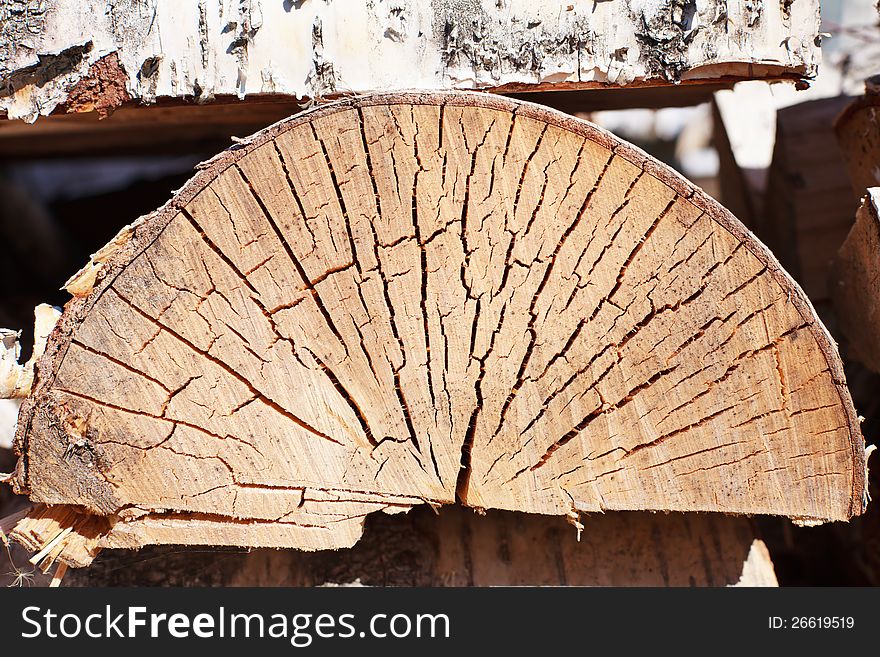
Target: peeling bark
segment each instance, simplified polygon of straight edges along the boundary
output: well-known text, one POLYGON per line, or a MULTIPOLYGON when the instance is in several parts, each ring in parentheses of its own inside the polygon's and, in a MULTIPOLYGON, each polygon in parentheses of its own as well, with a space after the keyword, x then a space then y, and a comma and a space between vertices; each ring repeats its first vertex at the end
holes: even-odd
POLYGON ((126 87, 128 82, 128 76, 122 68, 115 52, 98 60, 90 66, 87 75, 76 84, 67 95, 65 112, 86 112, 95 111, 102 118, 109 116, 114 110, 130 100, 126 87))
POLYGON ((66 104, 68 112, 114 106, 123 96, 146 103, 172 98, 208 102, 220 96, 282 95, 309 99, 396 89, 483 89, 504 91, 650 85, 760 78, 802 80, 813 77, 819 60, 817 0, 789 3, 706 0, 664 0, 614 1, 572 0, 570 4, 527 0, 419 0, 367 3, 205 0, 173 3, 95 0, 0 2, 0 16, 5 15, 3 49, 0 53, 0 107, 11 117, 32 121, 66 104), (108 89, 109 101, 72 102, 70 92, 83 86, 108 89), (114 56, 119 66, 100 67, 114 56))
POLYGON ((62 313, 56 308, 43 303, 35 308, 34 348, 30 358, 25 364, 19 364, 19 360, 21 349, 18 341, 19 333, 5 329, 0 329, 0 399, 13 399, 26 397, 30 394, 34 379, 34 372, 37 361, 42 355, 45 350, 48 337, 62 313))

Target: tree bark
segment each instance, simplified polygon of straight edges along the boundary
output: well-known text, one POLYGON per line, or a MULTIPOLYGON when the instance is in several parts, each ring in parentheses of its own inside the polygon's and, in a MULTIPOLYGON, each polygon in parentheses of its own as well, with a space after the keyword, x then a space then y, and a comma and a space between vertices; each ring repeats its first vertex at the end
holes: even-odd
POLYGON ((819 57, 819 0, 791 2, 729 2, 718 0, 650 0, 642 3, 572 0, 571 4, 531 0, 413 0, 397 2, 321 2, 317 0, 207 0, 180 2, 115 3, 104 0, 61 0, 52 3, 30 0, 0 5, 3 38, 0 48, 0 108, 10 117, 31 120, 56 110, 107 114, 122 103, 180 99, 209 102, 216 98, 270 95, 317 99, 334 95, 403 89, 489 89, 499 91, 538 90, 732 81, 739 79, 803 80, 814 76, 819 57))
POLYGON ((359 538, 366 514, 449 504, 565 516, 609 510, 708 511, 789 516, 803 522, 849 519, 864 508, 864 445, 834 345, 803 294, 764 247, 724 209, 662 164, 588 123, 533 105, 472 93, 375 95, 330 105, 273 126, 210 161, 165 207, 122 232, 66 286, 74 293, 38 365, 37 385, 23 405, 16 442, 21 455, 14 481, 18 490, 49 506, 16 530, 36 547, 72 528, 52 549, 71 566, 88 562, 99 547, 136 547, 153 543, 297 547, 309 550, 352 546, 359 538))

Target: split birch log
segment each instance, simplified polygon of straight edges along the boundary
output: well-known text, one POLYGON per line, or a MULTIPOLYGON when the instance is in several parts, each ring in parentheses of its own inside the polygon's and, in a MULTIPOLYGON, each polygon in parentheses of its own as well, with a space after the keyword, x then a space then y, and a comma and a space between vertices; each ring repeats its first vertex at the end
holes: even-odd
POLYGON ((564 4, 547 0, 411 0, 395 2, 322 2, 318 0, 189 0, 181 2, 114 3, 103 0, 26 1, 0 4, 0 112, 30 121, 57 110, 106 114, 124 103, 175 99, 208 102, 225 97, 270 96, 316 99, 333 95, 402 89, 485 89, 515 91, 716 82, 757 79, 802 81, 814 76, 819 58, 819 0, 764 2, 669 0, 624 1, 574 0, 564 4))
POLYGON ((138 553, 121 550, 104 550, 88 569, 73 570, 64 578, 63 586, 219 586, 731 586, 777 586, 775 571, 765 544, 757 536, 750 519, 712 514, 655 514, 640 512, 610 513, 589 518, 579 542, 575 531, 561 518, 495 511, 480 515, 459 506, 445 506, 436 514, 425 507, 393 516, 380 514, 367 520, 363 537, 352 549, 306 553, 294 550, 206 551, 173 547, 148 548, 138 553))
POLYGON ((864 509, 864 446, 835 347, 803 294, 764 247, 728 212, 665 166, 593 125, 538 106, 475 93, 383 94, 329 105, 272 126, 212 160, 165 207, 124 231, 67 285, 75 295, 53 332, 19 421, 16 489, 49 506, 16 530, 37 547, 69 527, 89 538, 88 548, 59 550, 70 565, 86 562, 98 547, 134 547, 154 543, 335 548, 354 544, 368 513, 450 503, 576 518, 583 512, 647 509, 784 515, 806 522, 847 519, 864 509))
POLYGON ((876 372, 880 372, 880 220, 877 215, 880 202, 880 188, 873 187, 868 189, 862 204, 857 213, 855 224, 838 252, 835 270, 836 293, 834 297, 838 325, 847 342, 846 355, 876 372))

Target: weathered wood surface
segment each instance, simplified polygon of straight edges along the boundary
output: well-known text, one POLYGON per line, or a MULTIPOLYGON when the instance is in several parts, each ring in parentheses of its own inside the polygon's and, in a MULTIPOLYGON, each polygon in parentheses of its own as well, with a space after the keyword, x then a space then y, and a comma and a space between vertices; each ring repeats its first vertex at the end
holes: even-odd
MULTIPOLYGON (((214 159, 163 209, 126 230, 67 285, 74 294, 38 366, 37 386, 23 406, 17 439, 21 456, 14 482, 34 500, 107 517, 95 547, 132 547, 154 543, 330 548, 353 545, 368 513, 454 503, 577 518, 581 512, 636 509, 780 514, 804 521, 844 520, 863 511, 864 446, 835 347, 802 293, 763 246, 724 209, 660 163, 588 123, 536 106, 474 93, 380 95, 334 104, 278 124, 214 159)), ((35 545, 65 525, 52 517, 21 529, 35 545)))
POLYGON ((109 112, 123 103, 192 98, 202 103, 223 96, 285 95, 293 99, 400 89, 488 89, 508 91, 766 79, 803 79, 814 75, 819 57, 819 1, 771 2, 704 0, 572 0, 566 4, 544 0, 411 0, 395 2, 326 2, 318 0, 187 0, 179 2, 108 2, 104 0, 4 0, 0 5, 0 88, 0 112, 30 121, 56 110, 109 112))

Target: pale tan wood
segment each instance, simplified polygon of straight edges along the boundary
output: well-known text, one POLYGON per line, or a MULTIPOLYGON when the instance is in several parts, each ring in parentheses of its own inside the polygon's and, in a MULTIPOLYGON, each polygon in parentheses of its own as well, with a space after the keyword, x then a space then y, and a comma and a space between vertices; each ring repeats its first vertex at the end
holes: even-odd
POLYGON ((63 505, 48 507, 44 505, 37 505, 32 508, 15 515, 20 516, 11 527, 10 536, 27 549, 35 554, 31 558, 31 564, 40 565, 45 559, 47 568, 63 551, 62 562, 76 567, 88 565, 100 551, 99 541, 101 535, 107 532, 109 523, 106 518, 93 515, 85 516, 76 508, 63 505), (38 560, 33 557, 39 555, 38 560))
POLYGON ((30 393, 33 382, 34 370, 37 361, 44 351, 49 334, 60 317, 60 310, 47 304, 40 304, 35 308, 34 339, 34 347, 30 357, 26 363, 19 364, 20 352, 19 333, 0 328, 0 399, 17 399, 25 397, 30 393))
POLYGON ((875 371, 880 371, 880 220, 877 215, 880 202, 880 187, 870 187, 857 213, 855 223, 839 251, 834 270, 835 294, 834 298, 839 327, 846 339, 846 352, 848 357, 858 361, 875 371))
POLYGON ((16 487, 41 503, 79 506, 112 521, 103 545, 157 542, 292 546, 307 549, 350 546, 368 513, 454 503, 576 518, 580 512, 635 509, 780 514, 804 521, 841 520, 862 512, 865 450, 835 347, 801 292, 770 255, 730 214, 664 166, 592 125, 540 107, 477 94, 439 93, 365 97, 322 108, 278 124, 210 162, 165 208, 127 229, 68 285, 76 292, 40 361, 37 386, 22 408, 16 487))

